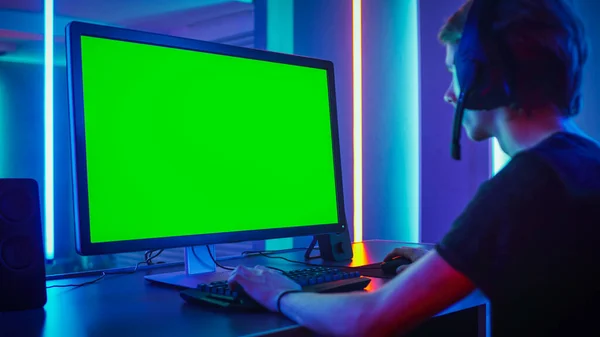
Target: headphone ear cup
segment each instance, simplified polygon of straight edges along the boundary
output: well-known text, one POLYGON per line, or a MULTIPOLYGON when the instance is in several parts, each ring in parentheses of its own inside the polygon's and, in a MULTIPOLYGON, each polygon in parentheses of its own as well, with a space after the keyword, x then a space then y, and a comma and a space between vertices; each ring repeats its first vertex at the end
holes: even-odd
POLYGON ((474 110, 490 110, 511 104, 511 95, 509 83, 505 75, 505 67, 501 57, 501 51, 498 45, 502 42, 497 39, 493 26, 497 5, 502 0, 473 0, 469 9, 458 48, 454 56, 454 63, 461 93, 456 106, 452 137, 451 152, 452 159, 460 160, 460 139, 463 114, 465 109, 474 110))
POLYGON ((493 66, 487 65, 481 65, 476 68, 475 80, 469 96, 465 101, 465 108, 472 110, 489 110, 504 106, 510 106, 515 101, 512 99, 511 88, 508 80, 505 75, 503 67, 497 65, 493 66))
POLYGON ((465 96, 464 108, 471 110, 489 110, 508 105, 512 102, 512 97, 509 73, 505 58, 510 52, 504 47, 504 41, 494 30, 492 23, 494 22, 496 9, 501 0, 473 0, 467 16, 463 32, 454 59, 457 75, 461 89, 470 94, 465 96))

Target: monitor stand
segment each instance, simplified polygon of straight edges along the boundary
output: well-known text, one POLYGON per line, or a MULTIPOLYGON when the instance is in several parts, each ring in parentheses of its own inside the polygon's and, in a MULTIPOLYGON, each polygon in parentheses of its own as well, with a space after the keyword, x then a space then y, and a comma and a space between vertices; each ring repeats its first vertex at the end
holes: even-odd
MULTIPOLYGON (((220 268, 218 268, 209 254, 206 246, 195 246, 193 247, 186 247, 184 254, 185 270, 183 271, 158 274, 146 275, 145 279, 151 282, 167 285, 188 288, 194 288, 199 284, 227 280, 231 271, 220 268)), ((216 259, 215 249, 214 245, 208 245, 213 257, 216 259)))

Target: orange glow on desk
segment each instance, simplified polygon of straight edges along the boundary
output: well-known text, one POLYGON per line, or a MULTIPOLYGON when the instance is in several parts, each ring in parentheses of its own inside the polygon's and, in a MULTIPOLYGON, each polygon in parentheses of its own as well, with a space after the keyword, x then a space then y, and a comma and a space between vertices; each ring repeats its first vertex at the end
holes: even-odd
POLYGON ((353 267, 358 266, 360 266, 375 262, 372 258, 369 257, 365 247, 365 243, 363 242, 357 242, 352 244, 353 252, 353 256, 354 254, 352 261, 349 266, 353 267))

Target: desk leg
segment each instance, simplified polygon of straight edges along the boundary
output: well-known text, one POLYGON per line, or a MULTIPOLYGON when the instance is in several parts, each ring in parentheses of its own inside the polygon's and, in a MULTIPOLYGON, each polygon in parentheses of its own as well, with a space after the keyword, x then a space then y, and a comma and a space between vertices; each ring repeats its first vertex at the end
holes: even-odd
POLYGON ((479 337, 491 337, 491 308, 489 300, 486 305, 478 306, 479 314, 478 312, 479 320, 479 326, 480 330, 479 333, 479 337))

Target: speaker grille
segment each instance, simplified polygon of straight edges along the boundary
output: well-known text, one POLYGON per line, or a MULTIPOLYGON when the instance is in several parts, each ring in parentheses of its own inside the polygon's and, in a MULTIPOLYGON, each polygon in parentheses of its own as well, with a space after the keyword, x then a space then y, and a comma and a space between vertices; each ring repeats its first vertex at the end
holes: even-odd
POLYGON ((0 194, 0 217, 4 220, 10 222, 20 222, 27 221, 32 215, 34 208, 34 202, 31 197, 31 193, 22 189, 12 188, 4 191, 0 194))
POLYGON ((22 236, 16 236, 4 240, 0 245, 1 260, 4 264, 7 267, 14 270, 25 270, 33 264, 33 259, 32 248, 34 244, 32 240, 28 237, 22 236))

